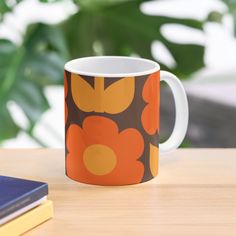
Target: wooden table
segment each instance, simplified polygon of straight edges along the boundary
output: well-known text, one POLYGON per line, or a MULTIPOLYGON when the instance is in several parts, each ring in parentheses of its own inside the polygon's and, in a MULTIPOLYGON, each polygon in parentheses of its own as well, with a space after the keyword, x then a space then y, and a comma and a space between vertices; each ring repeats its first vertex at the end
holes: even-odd
POLYGON ((236 149, 182 149, 160 157, 160 163, 159 176, 153 180, 143 184, 121 187, 103 187, 80 184, 68 179, 64 174, 64 150, 0 150, 0 174, 44 181, 49 182, 50 194, 49 198, 54 201, 55 215, 53 219, 43 224, 26 234, 30 236, 36 236, 105 235, 113 236, 120 235, 134 236, 141 235, 151 235, 160 236, 164 235, 197 236, 207 235, 222 236, 236 235, 236 149))

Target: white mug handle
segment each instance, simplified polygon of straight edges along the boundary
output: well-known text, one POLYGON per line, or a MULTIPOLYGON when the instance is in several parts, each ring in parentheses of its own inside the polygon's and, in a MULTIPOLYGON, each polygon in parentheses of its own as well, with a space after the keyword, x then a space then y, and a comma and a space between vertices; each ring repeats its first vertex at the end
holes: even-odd
POLYGON ((163 153, 168 152, 177 148, 182 142, 185 136, 187 130, 189 115, 187 97, 183 86, 179 79, 176 76, 169 72, 164 71, 160 71, 160 81, 165 81, 169 86, 172 91, 174 98, 176 115, 174 128, 171 135, 170 136, 165 142, 159 145, 160 154, 161 153, 163 153))

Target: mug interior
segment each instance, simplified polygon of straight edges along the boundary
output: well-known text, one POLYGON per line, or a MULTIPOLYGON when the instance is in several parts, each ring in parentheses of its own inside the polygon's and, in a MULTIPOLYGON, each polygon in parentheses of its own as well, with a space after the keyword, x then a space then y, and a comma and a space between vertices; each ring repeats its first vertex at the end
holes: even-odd
POLYGON ((87 57, 75 59, 70 61, 65 64, 65 70, 76 74, 91 76, 112 77, 125 77, 138 76, 150 74, 160 70, 159 64, 151 60, 147 59, 131 57, 119 56, 96 56, 92 57, 87 57))

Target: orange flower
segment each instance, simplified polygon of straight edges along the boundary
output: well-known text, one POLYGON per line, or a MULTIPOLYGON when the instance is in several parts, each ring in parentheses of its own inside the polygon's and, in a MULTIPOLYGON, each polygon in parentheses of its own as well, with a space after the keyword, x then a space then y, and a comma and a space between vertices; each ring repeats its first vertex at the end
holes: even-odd
MULTIPOLYGON (((66 73, 64 71, 64 93, 65 99, 68 93, 68 85, 66 77, 66 73)), ((65 100, 65 122, 67 122, 68 114, 68 108, 65 100)))
POLYGON ((159 97, 160 91, 159 72, 155 72, 148 77, 147 80, 144 85, 142 93, 143 99, 148 103, 143 110, 141 117, 141 119, 143 127, 148 134, 152 135, 159 131, 159 97))
POLYGON ((108 118, 100 116, 88 116, 83 122, 82 128, 74 123, 68 129, 66 142, 68 153, 66 160, 67 171, 67 175, 73 179, 81 182, 94 184, 107 185, 118 185, 139 183, 142 179, 144 172, 144 165, 137 159, 142 155, 144 148, 144 143, 143 138, 139 132, 136 129, 130 128, 124 130, 119 133, 117 124, 112 120, 108 118))

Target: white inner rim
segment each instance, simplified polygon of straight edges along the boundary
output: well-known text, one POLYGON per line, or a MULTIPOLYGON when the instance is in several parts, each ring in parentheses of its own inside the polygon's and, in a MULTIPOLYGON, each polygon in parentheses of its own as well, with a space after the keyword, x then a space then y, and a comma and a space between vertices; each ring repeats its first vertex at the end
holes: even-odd
POLYGON ((64 69, 67 71, 77 74, 90 76, 113 77, 120 77, 139 76, 153 73, 161 69, 160 68, 159 64, 153 61, 146 59, 132 57, 118 56, 96 56, 92 57, 86 57, 72 60, 66 63, 64 69))

